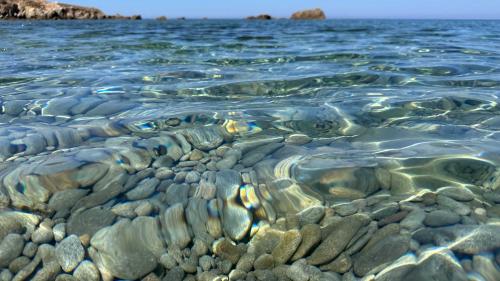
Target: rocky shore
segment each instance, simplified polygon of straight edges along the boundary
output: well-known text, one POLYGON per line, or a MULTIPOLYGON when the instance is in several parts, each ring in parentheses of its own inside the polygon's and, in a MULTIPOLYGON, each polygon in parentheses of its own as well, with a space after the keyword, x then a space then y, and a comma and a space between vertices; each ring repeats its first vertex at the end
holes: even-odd
MULTIPOLYGON (((2 171, 0 193, 0 281, 122 280, 164 281, 189 280, 281 280, 285 281, 416 280, 468 280, 468 272, 478 273, 489 281, 499 280, 500 247, 499 192, 478 187, 447 187, 415 193, 403 193, 383 180, 384 171, 369 165, 343 168, 325 158, 305 158, 301 154, 305 145, 319 145, 305 134, 266 135, 238 140, 236 133, 255 129, 251 124, 229 121, 224 124, 163 131, 158 134, 109 138, 103 148, 81 148, 87 133, 69 128, 58 128, 52 135, 30 134, 32 143, 45 143, 68 148, 52 153, 37 145, 39 155, 2 171), (330 190, 332 198, 319 196, 313 189, 341 185, 330 190)), ((163 124, 166 128, 180 125, 175 119, 163 124)), ((103 136, 112 128, 102 129, 103 136)), ((95 135, 99 128, 89 128, 95 135)))
POLYGON ((45 0, 0 0, 0 19, 21 19, 44 20, 62 19, 73 20, 77 20, 90 19, 94 20, 103 19, 141 19, 140 15, 129 16, 113 15, 106 15, 100 10, 96 8, 78 6, 76 5, 52 2, 49 2, 45 0))

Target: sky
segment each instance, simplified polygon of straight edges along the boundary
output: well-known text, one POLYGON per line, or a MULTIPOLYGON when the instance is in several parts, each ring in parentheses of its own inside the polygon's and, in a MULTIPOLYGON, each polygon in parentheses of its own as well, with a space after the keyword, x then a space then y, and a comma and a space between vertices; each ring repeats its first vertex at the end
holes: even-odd
POLYGON ((183 16, 189 18, 239 18, 266 13, 276 17, 288 17, 297 10, 320 7, 324 10, 328 18, 339 19, 348 18, 429 19, 500 19, 500 0, 173 0, 60 0, 63 2, 96 7, 108 14, 119 13, 125 15, 140 14, 146 18, 152 18, 163 15, 169 18, 175 18, 183 16))

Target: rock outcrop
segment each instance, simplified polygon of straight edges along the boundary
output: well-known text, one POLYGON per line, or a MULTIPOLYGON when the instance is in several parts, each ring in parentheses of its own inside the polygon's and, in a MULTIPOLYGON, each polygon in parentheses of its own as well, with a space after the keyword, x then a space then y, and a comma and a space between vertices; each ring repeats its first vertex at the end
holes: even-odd
POLYGON ((314 9, 306 10, 295 12, 296 13, 292 14, 291 19, 298 20, 305 20, 322 19, 326 19, 325 13, 320 9, 318 8, 314 9))
POLYGON ((79 6, 78 5, 50 2, 43 0, 0 0, 0 19, 30 19, 37 20, 60 19, 76 20, 89 19, 97 20, 98 19, 141 19, 140 16, 125 17, 121 16, 108 16, 100 10, 96 8, 79 6))
POLYGON ((273 17, 267 14, 261 14, 257 16, 250 16, 245 19, 249 20, 271 20, 272 18, 273 17))

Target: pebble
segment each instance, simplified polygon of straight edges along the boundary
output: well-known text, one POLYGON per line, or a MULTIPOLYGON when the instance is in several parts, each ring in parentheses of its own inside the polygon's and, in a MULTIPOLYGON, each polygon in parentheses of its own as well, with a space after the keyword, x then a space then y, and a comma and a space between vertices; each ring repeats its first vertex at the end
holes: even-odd
POLYGON ((126 195, 127 199, 132 200, 139 200, 147 198, 155 192, 156 188, 160 182, 159 179, 155 178, 146 178, 139 182, 139 184, 133 189, 127 192, 126 195))
POLYGON ((457 214, 453 212, 446 210, 437 210, 431 212, 427 214, 424 220, 424 224, 428 226, 435 227, 450 225, 457 224, 460 220, 460 216, 457 214))
POLYGON ((227 239, 223 238, 220 239, 214 242, 213 247, 213 252, 220 257, 228 260, 233 264, 237 264, 238 261, 242 253, 241 252, 240 248, 237 247, 234 243, 227 239))
POLYGON ((0 268, 7 268, 10 262, 11 262, 21 254, 24 248, 24 240, 22 236, 18 234, 11 233, 6 236, 0 243, 0 268))
POLYGON ((160 180, 173 179, 175 176, 175 174, 170 168, 166 167, 161 167, 155 170, 155 177, 160 180))
POLYGON ((31 261, 28 257, 24 256, 19 256, 10 263, 8 268, 12 273, 16 273, 20 271, 23 268, 28 265, 31 261))
POLYGON ((51 227, 52 227, 51 223, 44 221, 43 221, 36 230, 32 233, 31 240, 35 243, 41 244, 50 242, 54 239, 54 235, 51 227))
POLYGON ((272 251, 272 255, 276 264, 284 264, 290 259, 297 249, 301 243, 302 239, 301 233, 297 230, 293 229, 286 232, 283 237, 278 244, 272 251))
POLYGON ((465 216, 470 215, 471 211, 470 207, 463 203, 456 201, 455 200, 443 195, 438 195, 437 198, 436 202, 444 209, 448 209, 458 214, 459 215, 465 216))
POLYGON ((471 191, 466 187, 457 187, 447 186, 449 187, 444 187, 437 190, 437 194, 439 195, 443 195, 450 198, 458 201, 462 201, 467 202, 473 200, 475 197, 473 192, 471 191))
POLYGON ((246 253, 242 255, 238 262, 236 266, 236 268, 245 272, 249 272, 251 271, 253 267, 253 263, 255 262, 255 258, 256 260, 255 254, 251 253, 246 253))
POLYGON ((100 273, 98 269, 95 264, 90 261, 86 260, 81 262, 75 270, 73 274, 73 275, 77 280, 88 281, 99 281, 100 279, 100 273))
POLYGON ((350 256, 344 253, 341 253, 336 259, 329 263, 321 266, 320 269, 323 271, 330 271, 340 273, 344 273, 348 271, 349 271, 352 266, 352 260, 350 256))
POLYGON ((30 257, 34 257, 38 249, 38 245, 32 242, 28 242, 25 246, 22 253, 26 256, 32 258, 30 257))
POLYGON ((268 254, 264 254, 260 256, 254 261, 254 267, 256 270, 260 270, 269 269, 273 268, 275 264, 275 261, 272 255, 268 254))
POLYGON ((75 235, 70 235, 59 243, 56 247, 55 251, 57 260, 65 272, 69 272, 73 271, 83 259, 85 255, 84 247, 82 246, 79 238, 75 235))
POLYGON ((336 225, 332 232, 326 237, 307 259, 307 262, 312 265, 316 265, 325 263, 331 261, 341 253, 347 245, 351 239, 363 225, 367 224, 371 220, 365 215, 357 214, 352 216, 346 217, 336 225))
POLYGON ((203 271, 209 271, 212 267, 214 265, 214 261, 212 257, 207 255, 205 255, 199 258, 199 263, 203 271))
POLYGON ((192 183, 198 183, 200 180, 200 174, 198 172, 194 171, 189 171, 191 172, 188 172, 185 178, 185 182, 189 184, 192 183))
POLYGON ((291 259, 293 261, 300 259, 306 255, 312 248, 319 244, 321 240, 321 230, 319 225, 315 224, 307 224, 301 228, 300 232, 302 239, 301 243, 293 255, 291 259))
POLYGON ((56 224, 53 228, 53 232, 55 241, 59 242, 60 241, 66 236, 66 224, 64 223, 58 223, 60 224, 56 224))
POLYGON ((308 143, 312 141, 312 137, 311 139, 309 136, 302 134, 291 134, 285 139, 285 143, 296 145, 303 145, 308 143))
POLYGON ((245 280, 247 273, 247 272, 237 269, 233 269, 229 274, 228 279, 229 277, 229 281, 245 280))

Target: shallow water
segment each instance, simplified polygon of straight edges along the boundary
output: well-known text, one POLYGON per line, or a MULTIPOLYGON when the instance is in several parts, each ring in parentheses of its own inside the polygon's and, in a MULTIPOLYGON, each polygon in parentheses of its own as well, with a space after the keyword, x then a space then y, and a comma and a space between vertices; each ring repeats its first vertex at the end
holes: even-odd
MULTIPOLYGON (((85 258, 98 265, 102 278, 138 279, 153 271, 158 277, 167 278, 175 270, 158 264, 167 247, 192 248, 198 239, 211 249, 221 236, 249 246, 248 253, 261 254, 251 242, 273 230, 289 233, 308 224, 320 225, 324 237, 303 254, 309 264, 331 273, 326 280, 374 275, 376 280, 409 280, 405 274, 424 281, 433 266, 459 272, 456 276, 447 275, 444 269, 433 272, 443 280, 498 280, 500 256, 500 166, 500 105, 500 21, 428 21, 334 20, 308 22, 215 20, 163 21, 3 22, 0 26, 0 177, 1 239, 11 232, 24 234, 24 240, 56 246, 59 240, 33 238, 32 232, 66 222, 64 236, 72 234, 92 240, 85 247, 85 258), (158 239, 156 250, 119 251, 117 256, 107 253, 108 247, 121 249, 117 243, 108 240, 122 224, 145 223, 136 216, 152 218, 151 234, 132 233, 126 238, 134 241, 158 239), (341 228, 344 221, 361 222, 336 255, 318 252, 328 246, 328 237, 340 241, 328 227, 341 228), (370 264, 374 249, 384 249, 384 243, 395 246, 390 255, 370 264), (349 261, 347 268, 324 267, 340 255, 349 261), (150 265, 128 264, 122 257, 130 254, 130 260, 152 258, 150 265), (7 218, 21 216, 29 220, 20 228, 7 218), (90 222, 93 216, 103 216, 103 223, 90 222), (385 232, 393 240, 376 240, 385 232)), ((283 263, 304 269, 288 257, 283 263)), ((228 275, 220 265, 214 275, 228 275)), ((197 275, 183 267, 186 276, 197 275)), ((223 261, 224 255, 210 249, 223 261)))

